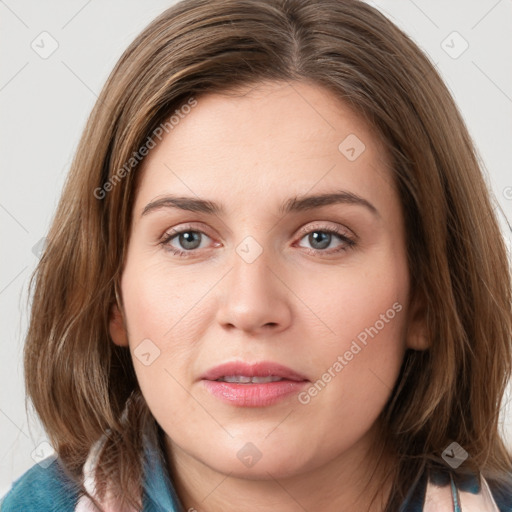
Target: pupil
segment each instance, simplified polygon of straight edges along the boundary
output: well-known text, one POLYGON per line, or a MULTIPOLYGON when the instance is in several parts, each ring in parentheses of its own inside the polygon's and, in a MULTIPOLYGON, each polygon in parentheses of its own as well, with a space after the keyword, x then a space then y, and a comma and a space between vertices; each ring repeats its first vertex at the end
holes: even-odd
POLYGON ((199 233, 190 231, 191 232, 185 232, 179 235, 179 241, 183 248, 188 249, 195 249, 201 244, 196 242, 200 241, 199 240, 199 233))
POLYGON ((329 246, 331 239, 331 233, 319 232, 314 232, 310 233, 309 237, 309 241, 312 246, 317 249, 323 249, 329 246))

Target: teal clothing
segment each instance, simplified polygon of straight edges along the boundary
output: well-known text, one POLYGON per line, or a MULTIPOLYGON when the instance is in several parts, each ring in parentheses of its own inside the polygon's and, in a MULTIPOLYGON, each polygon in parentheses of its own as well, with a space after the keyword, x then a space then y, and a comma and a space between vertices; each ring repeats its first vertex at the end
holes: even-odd
MULTIPOLYGON (((35 465, 15 481, 11 489, 0 503, 0 512, 74 512, 79 499, 79 489, 64 472, 59 459, 56 459, 50 466, 44 469, 45 463, 35 465)), ((145 436, 144 450, 145 454, 144 466, 145 481, 143 501, 143 512, 184 512, 177 495, 170 481, 164 458, 161 449, 145 436)))

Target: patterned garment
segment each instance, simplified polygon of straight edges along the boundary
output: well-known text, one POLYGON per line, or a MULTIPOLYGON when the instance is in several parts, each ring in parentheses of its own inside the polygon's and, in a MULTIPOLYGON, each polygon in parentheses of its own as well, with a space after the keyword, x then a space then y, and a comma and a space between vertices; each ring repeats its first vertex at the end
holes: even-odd
MULTIPOLYGON (((512 512, 512 487, 500 488, 495 484, 484 480, 481 487, 476 478, 452 477, 446 474, 436 474, 428 476, 424 474, 418 483, 409 493, 398 512, 512 512)), ((0 504, 0 512, 91 512, 96 510, 89 499, 85 497, 79 498, 78 490, 64 474, 58 458, 48 468, 44 469, 44 464, 34 466, 17 480, 0 504)), ((142 512, 183 512, 184 510, 170 481, 161 449, 146 437, 145 448, 145 490, 142 512)), ((94 463, 101 444, 99 442, 91 452, 84 468, 85 479, 84 484, 89 492, 94 495, 94 463)), ((115 512, 117 507, 104 502, 106 512, 115 512)))
POLYGON ((512 475, 508 475, 510 483, 508 487, 499 486, 496 482, 483 479, 481 484, 476 476, 465 476, 456 475, 446 472, 423 473, 421 480, 409 493, 408 497, 400 508, 399 512, 512 512, 512 475))

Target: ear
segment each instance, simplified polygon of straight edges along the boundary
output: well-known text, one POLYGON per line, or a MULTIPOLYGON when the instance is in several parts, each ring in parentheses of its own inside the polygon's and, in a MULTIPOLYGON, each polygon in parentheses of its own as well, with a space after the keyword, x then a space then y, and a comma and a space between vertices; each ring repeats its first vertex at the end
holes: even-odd
POLYGON ((406 335, 406 346, 411 349, 420 351, 428 349, 430 345, 430 342, 428 338, 427 321, 427 311, 426 302, 422 293, 415 293, 409 306, 406 335))
POLYGON ((119 346, 128 346, 128 341, 127 330, 125 325, 123 316, 117 304, 113 304, 111 307, 109 321, 109 332, 113 342, 119 346))

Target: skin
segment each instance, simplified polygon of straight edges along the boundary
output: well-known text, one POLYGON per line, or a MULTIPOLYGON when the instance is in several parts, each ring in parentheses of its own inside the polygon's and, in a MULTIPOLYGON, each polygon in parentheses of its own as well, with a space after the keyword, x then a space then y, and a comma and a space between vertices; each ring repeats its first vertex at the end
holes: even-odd
POLYGON ((307 82, 281 83, 267 82, 238 94, 209 94, 198 97, 198 103, 145 159, 135 202, 129 245, 121 285, 123 308, 114 307, 109 328, 114 343, 136 349, 143 340, 149 339, 161 352, 149 366, 132 357, 140 387, 152 413, 165 432, 169 469, 185 508, 199 511, 278 510, 288 512, 303 510, 346 511, 381 510, 389 492, 393 454, 383 446, 379 416, 389 398, 407 348, 425 350, 422 306, 411 299, 402 211, 386 151, 373 130, 326 89, 307 82), (205 389, 199 377, 209 368, 231 360, 278 362, 316 382, 350 348, 352 341, 398 302, 402 309, 350 360, 308 404, 300 403, 296 394, 268 407, 242 408, 222 402, 205 389), (282 216, 278 207, 291 197, 346 190, 372 203, 378 214, 359 204, 333 204, 282 216), (226 212, 219 216, 170 208, 158 208, 142 216, 145 206, 169 194, 212 200, 222 204, 226 212), (188 250, 178 235, 166 244, 160 243, 171 229, 203 232, 187 258, 174 255, 168 248, 188 250), (352 162, 337 147, 351 133, 365 144, 365 150, 352 162), (235 251, 248 235, 255 239, 263 252, 250 264, 235 251), (335 228, 356 243, 351 246, 333 234, 326 249, 307 234, 335 228), (251 468, 243 464, 236 454, 250 441, 263 456, 251 468), (370 505, 374 491, 378 498, 370 505))

